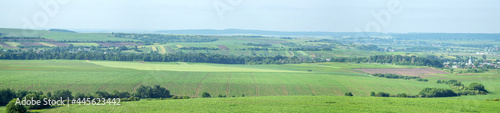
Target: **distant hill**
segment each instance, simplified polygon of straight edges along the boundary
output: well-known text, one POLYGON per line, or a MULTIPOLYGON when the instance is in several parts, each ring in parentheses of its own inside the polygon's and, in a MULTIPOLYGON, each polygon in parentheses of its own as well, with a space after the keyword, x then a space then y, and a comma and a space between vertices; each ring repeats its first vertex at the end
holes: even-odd
MULTIPOLYGON (((156 31, 156 33, 169 34, 188 34, 209 35, 269 35, 290 36, 353 36, 357 34, 356 32, 297 32, 277 31, 273 31, 257 30, 253 30, 233 29, 218 30, 208 29, 196 29, 192 30, 164 30, 156 31)), ((381 34, 379 33, 374 33, 376 34, 381 34)), ((374 34, 373 33, 369 33, 372 34, 374 34)))
POLYGON ((76 33, 77 33, 77 32, 69 30, 63 29, 49 29, 49 31, 62 32, 76 33))

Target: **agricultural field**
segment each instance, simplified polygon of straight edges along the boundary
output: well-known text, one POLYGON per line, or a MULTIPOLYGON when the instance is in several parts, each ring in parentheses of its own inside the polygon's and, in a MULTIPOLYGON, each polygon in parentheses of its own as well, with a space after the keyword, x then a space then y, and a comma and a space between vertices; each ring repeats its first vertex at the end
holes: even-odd
POLYGON ((421 112, 432 113, 455 112, 497 112, 500 105, 498 101, 470 100, 435 98, 399 98, 367 97, 353 97, 331 96, 264 96, 260 97, 247 97, 225 98, 184 99, 180 100, 142 100, 138 102, 123 102, 121 106, 92 106, 74 105, 57 107, 52 109, 42 110, 42 112, 128 112, 305 112, 391 112, 421 112))
MULTIPOLYGON (((426 87, 436 87, 445 88, 449 86, 437 84, 433 82, 425 82, 398 80, 394 80, 382 78, 372 77, 366 74, 353 71, 348 68, 344 68, 342 64, 333 63, 321 64, 297 64, 275 65, 236 65, 193 63, 161 63, 139 62, 118 62, 96 61, 64 60, 31 61, 7 60, 2 60, 0 70, 2 73, 1 88, 8 88, 30 90, 54 91, 58 89, 68 89, 74 92, 79 92, 86 93, 100 90, 105 91, 119 90, 122 91, 130 91, 139 85, 150 85, 159 84, 169 89, 175 95, 188 95, 194 97, 198 97, 200 92, 209 92, 214 94, 240 95, 244 94, 248 96, 274 96, 297 95, 335 95, 340 96, 347 92, 352 92, 356 95, 361 96, 368 96, 370 92, 374 92, 405 93, 415 94, 422 89, 426 87)), ((395 66, 378 64, 369 67, 393 67, 395 66)))
POLYGON ((387 69, 382 69, 378 68, 380 69, 356 69, 358 70, 372 74, 380 73, 381 74, 385 74, 389 73, 401 75, 408 76, 418 76, 423 78, 431 76, 436 76, 439 74, 450 74, 450 73, 435 69, 427 68, 406 68, 400 69, 402 68, 397 69, 385 68, 387 69))

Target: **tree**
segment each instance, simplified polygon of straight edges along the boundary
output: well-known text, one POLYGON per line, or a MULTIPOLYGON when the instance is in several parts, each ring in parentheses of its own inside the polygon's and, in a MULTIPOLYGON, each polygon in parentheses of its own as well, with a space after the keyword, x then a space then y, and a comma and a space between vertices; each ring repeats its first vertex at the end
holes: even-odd
POLYGON ((211 98, 210 94, 206 92, 203 92, 202 94, 202 98, 211 98))
POLYGON ((485 61, 487 58, 487 56, 486 55, 482 55, 482 57, 485 61))
POLYGON ((21 105, 16 105, 16 100, 18 99, 14 99, 12 100, 7 104, 6 109, 6 113, 23 113, 27 112, 27 110, 25 106, 21 105))
POLYGON ((375 96, 376 95, 375 92, 371 92, 370 95, 371 96, 375 96))
POLYGON ((388 97, 391 95, 389 93, 381 92, 378 93, 374 96, 379 97, 388 97))
MULTIPOLYGON (((35 93, 32 93, 25 96, 25 97, 28 101, 29 99, 38 100, 43 100, 45 98, 49 98, 43 95, 39 95, 35 93)), ((26 106, 28 110, 29 109, 41 109, 50 107, 50 105, 46 104, 48 105, 41 104, 39 105, 30 105, 26 106)))
POLYGON ((348 92, 344 94, 346 95, 344 96, 353 96, 352 92, 348 92))
POLYGON ((0 106, 7 105, 11 99, 15 98, 16 96, 15 92, 13 91, 15 90, 7 89, 3 89, 1 90, 0 91, 0 106))
POLYGON ((471 90, 475 90, 482 91, 487 93, 488 92, 484 87, 484 85, 477 83, 472 83, 469 85, 469 89, 471 90))

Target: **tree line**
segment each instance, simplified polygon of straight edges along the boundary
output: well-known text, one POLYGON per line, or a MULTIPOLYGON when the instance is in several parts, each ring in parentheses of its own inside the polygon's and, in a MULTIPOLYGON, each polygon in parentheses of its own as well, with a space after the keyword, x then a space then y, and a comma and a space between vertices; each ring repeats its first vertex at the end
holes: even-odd
POLYGON ((424 79, 419 77, 413 76, 408 76, 393 74, 389 74, 391 73, 386 74, 376 73, 377 74, 372 74, 372 76, 379 77, 394 79, 403 79, 408 80, 413 79, 417 79, 417 81, 422 81, 427 82, 428 80, 429 79, 424 79))
POLYGON ((109 93, 105 91, 97 91, 93 94, 88 93, 86 94, 82 93, 78 93, 74 94, 68 90, 57 90, 53 92, 48 92, 44 94, 42 91, 31 91, 21 90, 15 91, 9 88, 0 90, 0 106, 8 105, 6 108, 8 112, 25 112, 29 109, 40 109, 49 108, 51 105, 31 105, 25 106, 19 105, 15 105, 17 98, 21 99, 26 97, 26 99, 40 100, 47 99, 55 100, 60 98, 79 99, 84 99, 107 98, 105 99, 112 98, 120 98, 120 101, 138 101, 142 98, 168 98, 172 97, 172 99, 189 99, 189 96, 178 96, 170 95, 170 91, 165 88, 158 85, 151 86, 147 86, 141 85, 136 89, 135 93, 122 92, 115 90, 113 92, 109 93))
POLYGON ((406 65, 425 66, 441 68, 444 67, 443 62, 437 59, 432 59, 414 56, 391 55, 373 55, 375 56, 365 57, 343 57, 331 58, 331 62, 354 62, 359 63, 363 62, 372 63, 372 62, 384 64, 385 63, 389 64, 402 65, 406 65))

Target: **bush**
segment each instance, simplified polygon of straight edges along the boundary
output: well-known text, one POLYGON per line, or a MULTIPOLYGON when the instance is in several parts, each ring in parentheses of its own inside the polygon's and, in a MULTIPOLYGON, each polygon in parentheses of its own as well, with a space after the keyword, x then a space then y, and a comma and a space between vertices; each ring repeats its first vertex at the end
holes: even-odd
POLYGON ((379 97, 388 97, 391 95, 389 93, 381 92, 378 93, 374 96, 379 97))
MULTIPOLYGON (((26 100, 31 100, 31 99, 35 100, 39 100, 43 101, 44 97, 45 98, 49 98, 43 95, 39 95, 35 93, 30 93, 32 94, 29 94, 25 96, 26 100)), ((43 102, 39 105, 30 105, 26 106, 28 110, 29 109, 42 109, 50 107, 50 105, 46 104, 48 105, 43 105, 43 102)))
POLYGON ((64 100, 64 98, 68 98, 69 97, 71 99, 73 99, 72 92, 68 90, 59 90, 55 91, 52 95, 51 99, 58 99, 62 97, 64 100))
POLYGON ((16 99, 11 100, 7 105, 6 108, 6 113, 23 113, 27 112, 27 110, 24 106, 20 105, 16 105, 15 102, 16 104, 16 99))
POLYGON ((187 96, 183 96, 182 100, 183 99, 189 99, 191 97, 187 96))
POLYGON ((203 92, 202 94, 202 98, 211 98, 210 94, 206 92, 203 92))
POLYGON ((3 89, 1 90, 0 91, 0 106, 3 106, 8 104, 10 100, 16 97, 16 95, 14 91, 15 90, 7 89, 3 89))
POLYGON ((138 87, 140 88, 135 89, 138 97, 147 98, 162 98, 160 97, 166 98, 170 98, 171 96, 169 90, 168 90, 165 88, 158 85, 156 85, 152 87, 142 85, 138 87))
POLYGON ((438 88, 426 88, 424 89, 418 94, 424 97, 447 97, 458 96, 458 94, 454 92, 454 91, 450 89, 438 88))
POLYGON ((375 96, 376 95, 375 92, 371 92, 370 95, 371 96, 375 96))
POLYGON ((346 95, 344 96, 353 96, 352 92, 348 92, 344 94, 346 95))
POLYGON ((482 91, 487 93, 488 92, 484 87, 484 85, 477 83, 471 83, 468 88, 469 90, 473 90, 482 91))

